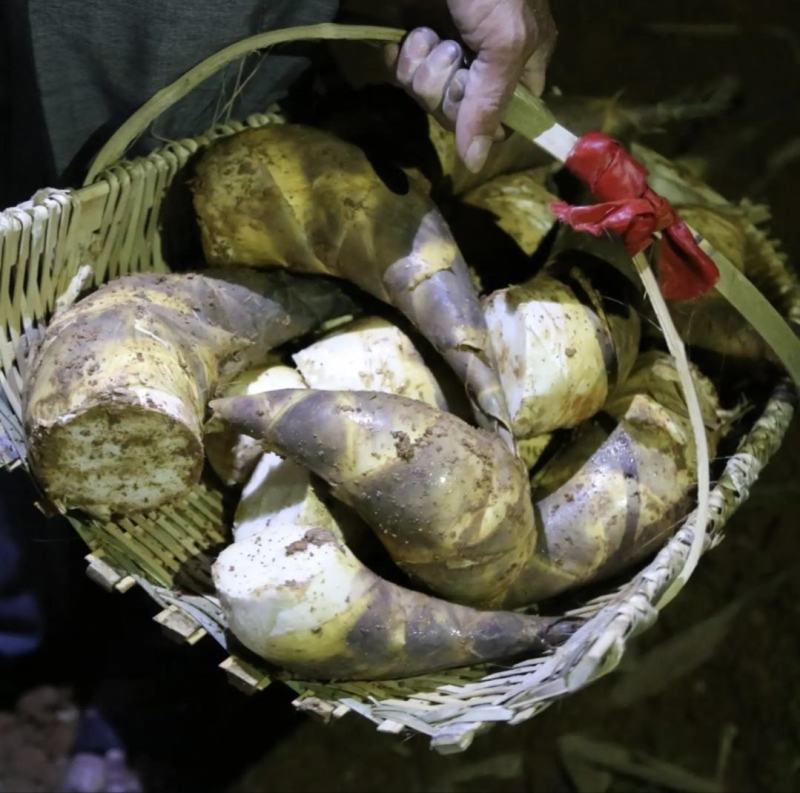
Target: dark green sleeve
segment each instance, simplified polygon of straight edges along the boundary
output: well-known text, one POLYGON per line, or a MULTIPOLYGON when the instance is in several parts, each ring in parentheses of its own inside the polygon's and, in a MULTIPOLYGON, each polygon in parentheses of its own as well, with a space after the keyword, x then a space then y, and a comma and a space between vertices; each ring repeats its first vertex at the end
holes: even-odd
MULTIPOLYGON (((71 171, 77 173, 121 122, 147 99, 205 57, 242 38, 272 29, 331 20, 337 12, 338 0, 27 0, 28 23, 37 83, 56 174, 61 174, 73 164, 71 171)), ((242 65, 234 64, 196 89, 154 125, 152 134, 138 144, 139 151, 158 144, 162 138, 173 139, 202 133, 229 110, 235 118, 263 110, 286 93, 288 87, 309 63, 302 48, 267 57, 251 56, 242 65), (245 81, 247 85, 239 95, 236 88, 245 81)))

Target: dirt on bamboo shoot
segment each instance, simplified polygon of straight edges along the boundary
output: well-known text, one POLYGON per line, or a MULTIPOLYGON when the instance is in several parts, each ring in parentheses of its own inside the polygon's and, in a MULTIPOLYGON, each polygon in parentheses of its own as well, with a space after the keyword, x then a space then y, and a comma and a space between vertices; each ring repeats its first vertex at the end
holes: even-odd
MULTIPOLYGON (((540 544, 506 596, 505 605, 529 603, 608 576, 644 558, 661 546, 689 512, 691 494, 698 478, 693 436, 673 359, 659 351, 643 354, 625 384, 615 392, 603 408, 605 419, 582 429, 573 443, 557 454, 537 477, 534 497, 540 544)), ((713 384, 695 369, 694 376, 707 431, 710 455, 714 455, 723 426, 713 384)))
POLYGON ((270 349, 307 332, 327 318, 354 312, 354 305, 332 281, 301 278, 279 271, 268 273, 247 271, 217 274, 134 274, 107 284, 56 318, 48 328, 25 382, 24 422, 33 470, 49 496, 67 507, 80 507, 101 516, 151 508, 179 496, 198 480, 203 462, 203 425, 207 400, 215 394, 217 386, 247 368, 264 361, 270 349))
POLYGON ((507 410, 497 376, 485 321, 465 263, 445 221, 425 191, 412 184, 406 193, 393 192, 378 176, 362 150, 322 131, 298 125, 270 125, 221 139, 212 144, 197 164, 194 197, 206 258, 215 265, 245 265, 257 267, 283 267, 344 278, 403 312, 449 363, 464 384, 480 423, 502 433, 510 444, 507 410))
MULTIPOLYGON (((241 485, 247 481, 264 452, 257 440, 233 431, 226 426, 207 425, 204 437, 205 453, 212 468, 224 483, 229 486, 241 485)), ((237 376, 220 390, 219 396, 236 396, 260 393, 264 391, 285 388, 305 388, 304 380, 295 369, 277 363, 263 367, 250 369, 237 376)))
POLYGON ((477 611, 395 585, 375 575, 354 556, 335 527, 313 527, 285 521, 231 545, 220 554, 213 568, 215 584, 232 633, 251 651, 282 668, 307 679, 368 680, 402 678, 460 666, 540 654, 563 642, 574 628, 574 621, 545 618, 501 611, 477 611))
MULTIPOLYGON (((398 566, 441 596, 470 605, 513 607, 528 604, 607 575, 643 557, 666 539, 687 508, 696 473, 693 441, 675 370, 667 356, 649 353, 605 408, 617 425, 569 480, 533 503, 524 465, 495 438, 427 405, 391 395, 363 392, 284 391, 216 401, 213 406, 218 415, 242 431, 264 439, 267 445, 315 472, 331 484, 334 494, 351 505, 374 530, 398 566)), ((708 428, 712 456, 720 429, 714 388, 697 374, 708 428)))
POLYGON ((333 390, 362 390, 396 394, 421 401, 445 411, 449 408, 438 382, 407 335, 393 323, 380 317, 365 317, 342 326, 293 355, 293 360, 306 385, 312 389, 333 390))
POLYGON ((374 392, 314 391, 282 390, 249 397, 233 397, 212 402, 213 410, 236 429, 264 440, 269 448, 318 474, 331 485, 333 494, 352 506, 373 529, 393 559, 406 572, 444 596, 460 602, 491 604, 501 598, 536 543, 526 468, 495 435, 473 428, 454 416, 412 399, 374 392))
POLYGON ((578 254, 566 253, 551 262, 547 268, 525 283, 498 290, 484 300, 484 309, 498 364, 498 370, 511 416, 513 433, 517 439, 527 439, 562 428, 575 426, 597 413, 616 384, 624 381, 635 361, 640 341, 639 314, 630 307, 630 285, 609 267, 605 268, 605 283, 578 254))

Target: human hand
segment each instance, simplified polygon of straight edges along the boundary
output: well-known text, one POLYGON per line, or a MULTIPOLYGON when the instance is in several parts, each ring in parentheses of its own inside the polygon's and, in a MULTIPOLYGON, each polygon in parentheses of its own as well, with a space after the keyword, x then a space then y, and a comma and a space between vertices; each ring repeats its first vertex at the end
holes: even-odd
POLYGON ((542 93, 546 66, 554 48, 557 33, 547 0, 447 0, 448 10, 461 40, 476 56, 469 66, 465 68, 461 43, 454 40, 443 40, 430 28, 422 27, 414 29, 399 47, 395 44, 387 48, 387 59, 398 82, 427 110, 455 128, 457 149, 467 168, 477 173, 486 161, 492 141, 504 137, 501 122, 503 111, 519 79, 536 94, 542 93))

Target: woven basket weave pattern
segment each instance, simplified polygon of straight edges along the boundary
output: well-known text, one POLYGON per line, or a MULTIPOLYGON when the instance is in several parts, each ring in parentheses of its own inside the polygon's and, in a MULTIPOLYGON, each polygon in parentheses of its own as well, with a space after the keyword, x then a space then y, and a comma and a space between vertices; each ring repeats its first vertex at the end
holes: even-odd
MULTIPOLYGON (((36 343, 41 326, 58 307, 57 298, 132 272, 169 270, 162 254, 161 224, 163 203, 169 186, 196 151, 214 138, 282 119, 274 114, 251 117, 246 123, 220 126, 204 137, 172 143, 142 159, 117 164, 81 191, 41 191, 29 204, 0 213, 0 467, 26 466, 21 422, 21 389, 26 361, 36 343)), ((574 636, 554 654, 487 674, 487 668, 475 668, 393 682, 324 684, 285 681, 301 694, 297 706, 328 718, 354 711, 374 721, 383 732, 399 732, 407 728, 430 736, 433 746, 444 753, 464 750, 477 733, 497 722, 518 723, 535 715, 553 702, 612 670, 622 657, 627 638, 653 624, 660 600, 680 572, 693 536, 691 514, 670 542, 622 588, 590 602, 574 613, 587 619, 574 636)), ((193 644, 207 634, 227 647, 223 615, 213 594, 209 571, 213 558, 227 540, 225 495, 206 484, 197 485, 182 501, 148 513, 106 523, 69 516, 69 520, 91 550, 89 574, 104 586, 123 591, 137 582, 163 607, 156 620, 172 633, 193 644)), ((781 382, 724 470, 711 495, 711 523, 706 540, 706 550, 721 541, 723 525, 748 495, 762 468, 779 446, 793 415, 792 389, 781 382)), ((756 277, 792 321, 800 320, 797 282, 777 255, 768 271, 756 277)), ((222 663, 234 683, 250 691, 262 689, 271 679, 265 670, 232 655, 222 663)))

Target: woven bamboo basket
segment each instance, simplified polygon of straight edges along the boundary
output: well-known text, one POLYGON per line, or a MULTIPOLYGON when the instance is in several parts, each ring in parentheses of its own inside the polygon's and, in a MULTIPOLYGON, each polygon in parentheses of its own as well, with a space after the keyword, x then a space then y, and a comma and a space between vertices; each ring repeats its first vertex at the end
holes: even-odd
MULTIPOLYGON (((216 127, 204 135, 171 143, 141 159, 118 159, 135 135, 194 84, 237 54, 230 48, 224 58, 207 60, 177 94, 161 92, 113 139, 95 162, 89 184, 77 190, 41 190, 28 202, 0 213, 0 468, 28 467, 21 421, 21 391, 26 364, 48 319, 82 290, 134 271, 168 271, 164 237, 169 228, 169 195, 183 177, 190 159, 212 140, 251 127, 284 122, 274 111, 216 127)), ((519 724, 617 667, 630 637, 648 628, 674 592, 693 537, 694 517, 692 513, 656 557, 621 586, 569 613, 584 620, 575 634, 553 654, 504 667, 476 667, 396 681, 321 684, 290 679, 230 653, 220 664, 234 684, 248 692, 260 691, 276 678, 299 693, 294 705, 328 720, 352 711, 372 720, 383 733, 418 732, 430 737, 432 747, 445 754, 465 750, 476 735, 497 723, 519 724)), ((158 605, 155 620, 176 638, 194 644, 207 635, 228 651, 225 619, 213 592, 209 566, 227 541, 227 496, 208 482, 201 482, 180 501, 155 511, 105 523, 69 513, 66 517, 90 549, 88 575, 107 589, 123 592, 138 584, 158 605)), ((723 526, 742 503, 786 433, 794 412, 794 390, 787 381, 779 380, 711 490, 711 519, 704 541, 705 552, 723 540, 723 526)), ((762 272, 751 275, 789 321, 800 322, 800 290, 783 257, 773 250, 762 272)), ((761 245, 772 244, 753 226, 761 245)), ((239 54, 251 48, 242 42, 239 54)))

